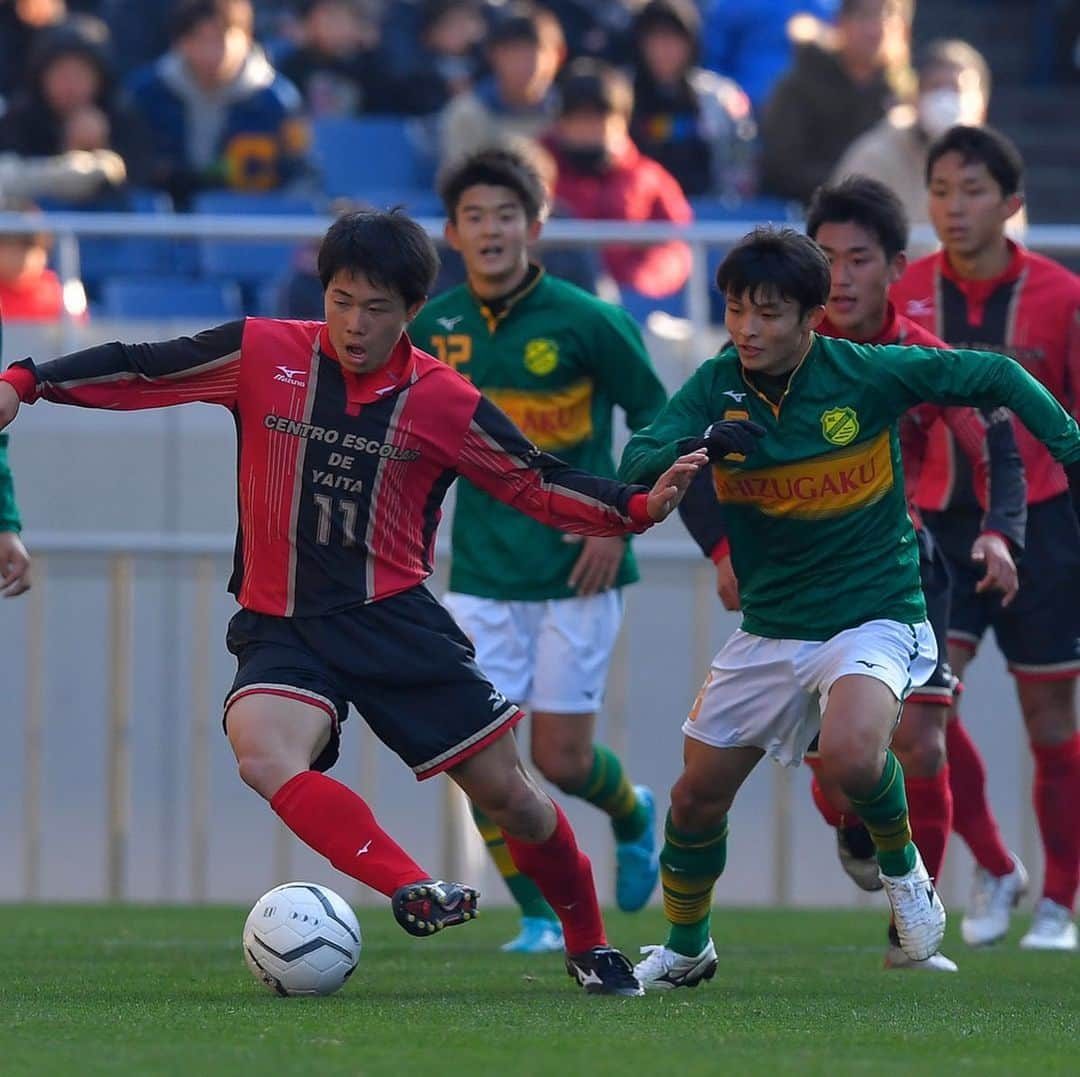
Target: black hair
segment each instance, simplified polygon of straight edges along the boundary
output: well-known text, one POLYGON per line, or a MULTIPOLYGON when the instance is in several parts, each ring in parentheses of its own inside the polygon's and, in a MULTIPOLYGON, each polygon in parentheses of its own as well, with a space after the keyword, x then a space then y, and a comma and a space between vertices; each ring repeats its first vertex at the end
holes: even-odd
POLYGON ((934 167, 939 159, 949 153, 954 152, 959 154, 964 164, 983 164, 1000 188, 1004 197, 1009 197, 1021 191, 1023 185, 1024 167, 1023 159, 1016 145, 1003 133, 991 127, 958 125, 951 128, 933 142, 929 148, 925 176, 929 188, 934 167))
POLYGON ((439 258, 434 244, 423 228, 398 207, 387 211, 368 210, 345 213, 329 228, 319 247, 317 263, 319 277, 325 291, 336 274, 342 271, 364 277, 375 286, 389 289, 400 295, 407 308, 426 298, 431 292, 439 267, 439 258))
POLYGON ((631 83, 619 70, 604 62, 586 57, 582 57, 570 62, 559 81, 560 106, 558 115, 565 116, 584 112, 603 115, 619 114, 629 120, 633 109, 633 89, 631 83))
POLYGON ((524 153, 510 146, 492 146, 480 150, 449 166, 438 178, 437 188, 448 218, 452 221, 456 219, 458 205, 465 190, 477 185, 498 186, 512 190, 520 201, 529 222, 540 219, 546 210, 547 198, 543 181, 537 169, 524 153))
POLYGON ((831 288, 831 270, 828 258, 817 244, 808 236, 791 228, 775 228, 771 226, 759 226, 737 243, 727 254, 716 272, 716 284, 722 294, 738 297, 748 294, 752 302, 770 302, 775 295, 798 304, 801 317, 813 308, 825 305, 831 288))
POLYGON ((502 9, 495 17, 485 43, 489 49, 508 44, 526 43, 538 47, 551 44, 565 50, 565 39, 561 24, 556 16, 545 8, 526 2, 514 2, 502 9))
POLYGON ((202 22, 209 19, 219 19, 228 26, 238 25, 246 29, 250 35, 253 31, 253 6, 250 0, 177 0, 172 9, 167 24, 169 42, 174 43, 187 36, 202 22))
POLYGON ((909 224, 904 207, 897 195, 886 185, 867 176, 853 175, 834 185, 823 185, 814 192, 807 212, 806 233, 816 241, 820 226, 829 223, 854 223, 872 235, 882 248, 888 262, 906 249, 909 236, 909 224))

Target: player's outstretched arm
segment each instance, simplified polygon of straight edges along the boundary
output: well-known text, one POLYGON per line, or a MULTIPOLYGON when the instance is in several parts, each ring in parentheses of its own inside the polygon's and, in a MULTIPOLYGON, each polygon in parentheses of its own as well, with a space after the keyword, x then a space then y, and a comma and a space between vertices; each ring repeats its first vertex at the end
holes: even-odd
POLYGON ((923 400, 944 404, 970 405, 987 409, 1006 407, 1013 411, 1035 437, 1044 443, 1055 458, 1065 466, 1080 461, 1080 428, 1047 389, 1014 360, 998 353, 956 349, 890 346, 878 350, 883 361, 876 363, 873 386, 899 414, 923 400))
MULTIPOLYGON (((78 351, 39 365, 29 358, 14 364, 0 376, 0 380, 15 391, 18 400, 31 403, 41 398, 59 403, 114 410, 145 409, 199 401, 233 406, 237 394, 244 321, 236 321, 187 337, 162 342, 135 344, 113 342, 78 351)), ((0 422, 10 422, 18 408, 12 406, 9 393, 3 393, 0 405, 0 422)))
POLYGON ((584 535, 616 535, 639 532, 666 518, 677 506, 693 476, 706 462, 705 453, 691 453, 673 462, 659 476, 651 489, 625 484, 576 469, 533 445, 496 406, 481 396, 456 462, 459 473, 495 498, 552 527, 584 535))

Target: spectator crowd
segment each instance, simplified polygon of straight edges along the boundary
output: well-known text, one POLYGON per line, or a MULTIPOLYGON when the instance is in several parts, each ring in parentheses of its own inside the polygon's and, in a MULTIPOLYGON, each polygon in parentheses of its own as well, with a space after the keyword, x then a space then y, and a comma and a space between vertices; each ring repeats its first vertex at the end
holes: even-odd
MULTIPOLYGON (((547 0, 543 7, 519 0, 0 0, 0 197, 8 207, 126 209, 151 192, 156 204, 191 210, 208 191, 294 195, 300 198, 374 197, 359 180, 355 190, 333 190, 326 181, 328 159, 338 151, 319 132, 350 138, 342 122, 377 118, 399 124, 430 190, 435 170, 494 140, 517 142, 534 156, 549 183, 554 214, 585 219, 688 222, 696 216, 782 216, 799 211, 822 182, 855 171, 889 181, 917 224, 926 220, 923 169, 930 140, 954 122, 985 122, 991 77, 984 58, 965 41, 936 41, 912 57, 913 0, 547 0)), ((650 249, 609 247, 592 267, 578 265, 572 275, 589 286, 656 301, 680 292, 690 272, 689 251, 677 242, 650 249)))

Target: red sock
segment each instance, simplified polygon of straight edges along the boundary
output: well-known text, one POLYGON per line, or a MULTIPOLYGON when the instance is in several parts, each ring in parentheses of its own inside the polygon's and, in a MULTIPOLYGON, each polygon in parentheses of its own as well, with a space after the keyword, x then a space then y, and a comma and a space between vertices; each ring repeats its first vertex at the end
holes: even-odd
POLYGON ((562 923, 567 952, 574 955, 607 943, 593 880, 590 861, 579 848, 568 820, 556 803, 555 808, 557 817, 555 830, 549 838, 539 843, 522 842, 503 831, 507 847, 518 870, 533 880, 562 923))
POLYGON ((1032 745, 1035 762, 1034 802, 1045 852, 1044 896, 1072 910, 1080 883, 1080 769, 1080 733, 1059 745, 1032 745))
POLYGON ((953 830, 964 840, 978 864, 997 878, 1011 873, 1014 867, 1012 858, 1003 841, 986 796, 986 771, 981 755, 958 716, 951 716, 946 725, 946 743, 950 786, 953 802, 953 830))
POLYGON ((827 825, 833 828, 862 825, 857 817, 849 817, 834 807, 827 797, 823 788, 818 779, 818 770, 820 766, 820 761, 817 757, 804 759, 811 772, 811 793, 813 801, 819 812, 827 825))
POLYGON ((282 786, 270 801, 271 807, 294 834, 312 848, 327 858, 337 869, 387 896, 391 896, 399 887, 432 877, 410 858, 379 826, 371 810, 362 798, 344 785, 323 774, 308 770, 296 775, 282 786))
POLYGON ((949 769, 947 765, 933 777, 913 777, 905 774, 905 785, 912 838, 919 851, 928 872, 933 879, 940 878, 952 822, 953 804, 949 781, 949 769))

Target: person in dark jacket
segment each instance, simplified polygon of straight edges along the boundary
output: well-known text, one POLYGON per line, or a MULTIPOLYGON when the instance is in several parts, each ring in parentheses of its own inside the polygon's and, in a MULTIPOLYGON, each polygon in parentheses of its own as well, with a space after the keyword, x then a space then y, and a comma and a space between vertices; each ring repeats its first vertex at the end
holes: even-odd
POLYGON ((913 0, 843 0, 835 33, 826 33, 800 46, 793 68, 779 81, 762 115, 762 186, 765 193, 807 202, 815 189, 827 179, 843 153, 854 140, 884 117, 890 108, 915 90, 909 59, 909 45, 913 0))
POLYGON ((90 16, 76 16, 38 36, 28 62, 28 77, 24 89, 13 97, 8 110, 0 120, 0 151, 10 151, 26 158, 52 157, 75 150, 88 151, 113 150, 124 159, 128 180, 137 184, 146 178, 148 166, 147 132, 124 92, 116 84, 111 63, 108 29, 102 22, 90 16))

